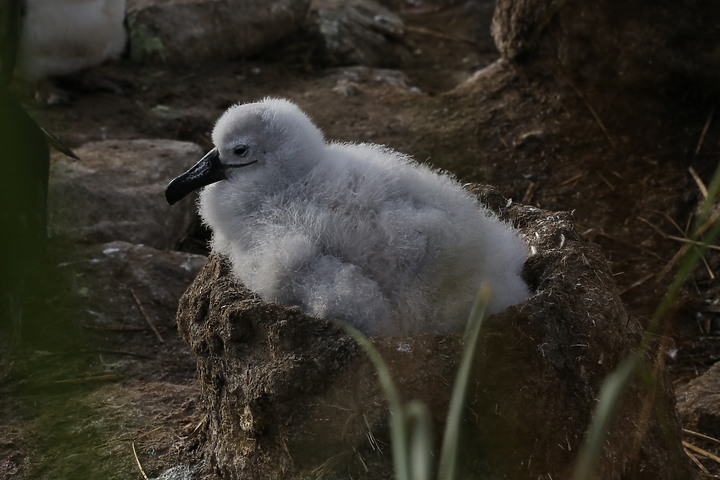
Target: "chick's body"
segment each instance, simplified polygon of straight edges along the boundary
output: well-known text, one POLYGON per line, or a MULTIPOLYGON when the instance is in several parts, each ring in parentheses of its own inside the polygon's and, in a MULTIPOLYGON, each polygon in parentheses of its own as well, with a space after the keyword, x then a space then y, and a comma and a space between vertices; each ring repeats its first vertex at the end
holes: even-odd
POLYGON ((207 186, 200 194, 200 214, 213 231, 212 248, 229 259, 237 276, 266 301, 299 306, 308 314, 348 321, 367 334, 402 335, 430 332, 441 333, 462 329, 481 281, 489 281, 495 291, 488 309, 494 313, 529 296, 527 288, 519 274, 526 256, 526 247, 516 232, 489 213, 453 178, 416 163, 409 157, 382 146, 367 144, 326 143, 321 133, 297 107, 283 100, 266 100, 260 103, 233 107, 217 122, 213 137, 222 163, 241 150, 245 159, 242 168, 229 168, 227 178, 207 186))

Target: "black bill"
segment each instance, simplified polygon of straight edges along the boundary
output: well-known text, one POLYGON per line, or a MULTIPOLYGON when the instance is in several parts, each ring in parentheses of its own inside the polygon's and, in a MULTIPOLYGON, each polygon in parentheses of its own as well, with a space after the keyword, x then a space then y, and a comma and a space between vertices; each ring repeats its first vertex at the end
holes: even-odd
POLYGON ((172 205, 184 198, 193 191, 210 184, 226 179, 225 166, 221 163, 218 150, 217 148, 213 148, 196 164, 187 171, 174 179, 167 185, 165 193, 166 199, 170 205, 172 205))

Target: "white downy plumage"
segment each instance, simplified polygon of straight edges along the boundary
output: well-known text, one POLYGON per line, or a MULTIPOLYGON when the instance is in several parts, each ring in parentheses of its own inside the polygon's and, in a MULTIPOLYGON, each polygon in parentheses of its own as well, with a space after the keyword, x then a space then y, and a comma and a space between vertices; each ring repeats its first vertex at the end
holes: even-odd
POLYGON ((499 221, 452 177, 415 162, 410 157, 376 144, 326 143, 321 132, 299 108, 287 100, 267 99, 260 102, 231 107, 218 121, 213 132, 214 149, 203 160, 168 186, 167 197, 171 204, 205 184, 199 200, 201 218, 213 231, 212 248, 229 259, 239 280, 265 300, 299 307, 308 314, 350 322, 367 335, 409 335, 429 332, 444 333, 463 329, 481 281, 490 282, 494 292, 488 310, 493 313, 526 299, 530 293, 520 274, 528 250, 514 229, 499 221))
POLYGON ((17 74, 21 77, 33 82, 44 80, 47 76, 66 75, 99 64, 122 53, 126 40, 124 23, 126 0, 26 0, 20 35, 18 54, 17 74))

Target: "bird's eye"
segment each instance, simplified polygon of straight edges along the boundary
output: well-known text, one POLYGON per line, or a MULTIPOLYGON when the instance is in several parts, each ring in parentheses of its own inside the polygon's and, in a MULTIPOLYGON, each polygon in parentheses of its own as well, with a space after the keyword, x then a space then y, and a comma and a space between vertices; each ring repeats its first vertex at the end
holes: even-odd
POLYGON ((248 147, 244 145, 236 146, 233 150, 234 155, 242 157, 243 156, 248 152, 248 147))

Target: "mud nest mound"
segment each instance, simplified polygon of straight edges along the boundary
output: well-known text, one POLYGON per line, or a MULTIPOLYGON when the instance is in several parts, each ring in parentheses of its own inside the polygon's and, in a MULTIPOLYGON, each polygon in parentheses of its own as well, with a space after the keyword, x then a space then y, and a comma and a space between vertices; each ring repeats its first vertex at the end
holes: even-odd
MULTIPOLYGON (((354 478, 393 479, 387 404, 380 389, 375 371, 361 349, 333 323, 304 315, 300 310, 263 302, 236 279, 223 259, 213 255, 181 299, 177 317, 179 330, 195 355, 207 413, 200 435, 187 450, 200 467, 199 478, 248 479, 354 478)), ((569 479, 604 379, 638 346, 643 330, 637 319, 629 316, 616 291, 609 265, 597 245, 582 240, 569 213, 555 213, 507 202, 497 190, 478 185, 471 188, 482 202, 521 231, 532 251, 523 273, 534 294, 531 298, 485 321, 463 428, 461 478, 569 479)), ((643 387, 635 383, 624 397, 598 464, 595 479, 675 479, 691 477, 680 443, 673 401, 668 389, 661 385, 650 403, 643 387)), ((442 432, 453 379, 462 348, 461 335, 425 335, 406 338, 375 337, 372 341, 386 360, 405 400, 420 399, 430 408, 437 432, 442 432)))

